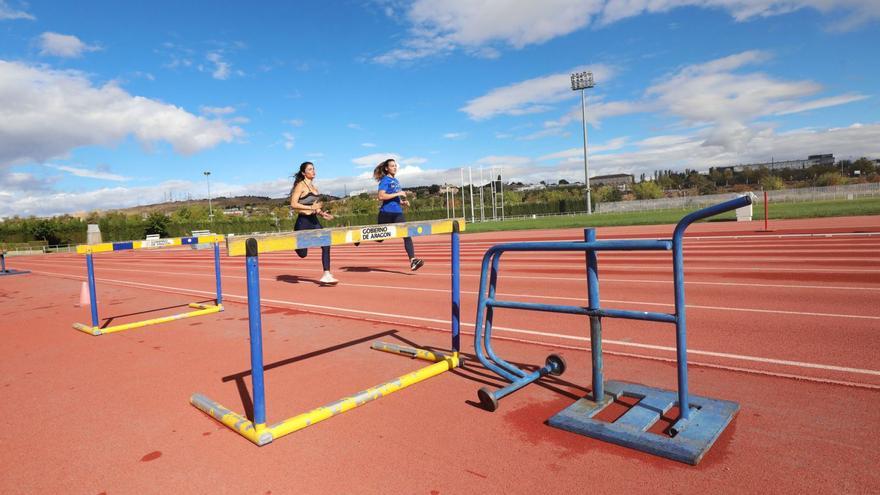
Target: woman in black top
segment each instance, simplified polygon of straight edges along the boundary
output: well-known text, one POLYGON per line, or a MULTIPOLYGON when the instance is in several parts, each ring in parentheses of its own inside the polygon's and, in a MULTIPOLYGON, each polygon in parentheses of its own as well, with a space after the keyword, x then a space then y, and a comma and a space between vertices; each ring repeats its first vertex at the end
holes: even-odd
MULTIPOLYGON (((319 192, 313 181, 316 175, 314 164, 310 162, 305 162, 300 165, 291 194, 290 205, 298 214, 295 225, 294 230, 323 229, 317 217, 319 216, 327 220, 334 218, 331 214, 323 210, 322 204, 319 200, 319 192)), ((322 246, 322 262, 324 273, 320 280, 321 285, 335 285, 339 281, 330 273, 330 246, 322 246)), ((299 257, 304 258, 308 255, 308 248, 295 250, 299 257)))

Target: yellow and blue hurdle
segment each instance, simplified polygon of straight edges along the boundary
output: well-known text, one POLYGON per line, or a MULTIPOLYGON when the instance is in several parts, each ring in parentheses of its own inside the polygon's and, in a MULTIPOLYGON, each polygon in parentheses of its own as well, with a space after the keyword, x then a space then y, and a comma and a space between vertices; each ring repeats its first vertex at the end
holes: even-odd
POLYGON ((276 439, 450 370, 460 366, 460 248, 459 233, 464 227, 464 219, 455 219, 370 226, 313 230, 226 240, 228 253, 233 256, 245 254, 246 260, 252 385, 253 421, 198 393, 191 395, 190 403, 258 446, 266 445, 276 439), (261 251, 277 251, 409 236, 419 236, 451 233, 451 320, 452 354, 446 355, 421 349, 374 341, 371 348, 419 359, 435 363, 423 368, 309 411, 268 426, 266 419, 258 256, 261 251))
POLYGON ((173 238, 142 241, 131 241, 77 246, 77 254, 85 254, 86 258, 91 314, 91 326, 80 323, 74 323, 73 328, 95 336, 120 331, 223 311, 219 244, 225 237, 221 235, 209 235, 207 236, 173 238), (106 327, 101 328, 98 313, 93 255, 97 253, 150 248, 158 248, 175 246, 194 245, 201 243, 214 243, 214 256, 216 287, 216 301, 214 305, 191 303, 187 306, 197 310, 184 313, 141 321, 106 327))

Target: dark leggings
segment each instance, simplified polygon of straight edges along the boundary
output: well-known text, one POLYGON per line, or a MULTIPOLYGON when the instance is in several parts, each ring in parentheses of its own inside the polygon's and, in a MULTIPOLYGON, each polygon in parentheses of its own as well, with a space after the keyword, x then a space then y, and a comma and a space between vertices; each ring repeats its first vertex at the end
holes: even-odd
MULTIPOLYGON (((307 215, 299 214, 297 217, 294 229, 295 231, 315 229, 321 229, 323 228, 317 218, 317 215, 307 215)), ((322 263, 324 271, 330 271, 330 246, 321 246, 322 254, 322 263)), ((308 253, 308 248, 296 249, 296 254, 301 258, 305 258, 308 253)))
MULTIPOLYGON (((400 223, 406 222, 403 213, 391 213, 379 212, 377 224, 400 223)), ((409 237, 404 237, 404 246, 408 256, 411 259, 415 258, 413 240, 409 237)))

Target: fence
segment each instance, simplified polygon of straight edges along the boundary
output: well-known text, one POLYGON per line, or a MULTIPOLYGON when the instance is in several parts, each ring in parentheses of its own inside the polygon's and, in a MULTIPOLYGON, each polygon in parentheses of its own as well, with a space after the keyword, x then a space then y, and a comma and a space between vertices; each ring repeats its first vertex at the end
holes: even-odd
MULTIPOLYGON (((801 202, 824 201, 842 199, 852 199, 866 197, 880 197, 880 183, 863 183, 858 184, 835 186, 803 188, 768 191, 768 201, 773 202, 801 202)), ((596 213, 613 213, 676 209, 698 209, 739 196, 738 192, 721 194, 647 200, 626 201, 599 203, 596 209, 596 213)))

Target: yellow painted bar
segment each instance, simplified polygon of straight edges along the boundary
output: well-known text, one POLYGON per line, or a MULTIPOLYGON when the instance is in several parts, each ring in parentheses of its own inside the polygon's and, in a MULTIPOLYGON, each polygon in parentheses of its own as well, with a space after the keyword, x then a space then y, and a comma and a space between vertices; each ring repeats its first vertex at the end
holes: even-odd
POLYGON ((436 363, 400 377, 396 379, 360 392, 354 395, 288 419, 267 428, 263 425, 255 425, 249 420, 201 394, 193 394, 190 401, 193 405, 247 439, 259 446, 265 445, 280 437, 300 430, 329 418, 385 396, 409 386, 458 367, 460 362, 457 352, 451 356, 440 355, 424 351, 432 356, 436 363))
POLYGON ((396 344, 377 341, 370 345, 372 349, 424 360, 434 362, 438 362, 444 359, 447 356, 422 349, 406 346, 401 346, 396 344))
POLYGON ((192 394, 190 403, 204 412, 255 444, 261 446, 270 443, 273 439, 272 434, 266 429, 265 424, 255 425, 248 419, 230 410, 201 394, 192 394))
POLYGON ((189 306, 195 308, 202 308, 200 310, 147 320, 102 328, 100 327, 93 327, 79 323, 74 323, 73 328, 95 336, 110 333, 151 325, 214 313, 223 311, 223 305, 207 305, 195 303, 190 303, 189 306))
POLYGON ((390 224, 342 227, 255 235, 238 235, 227 238, 227 255, 232 256, 244 256, 246 239, 253 238, 257 240, 259 253, 290 250, 301 248, 348 244, 365 241, 365 235, 369 236, 372 231, 384 231, 382 239, 389 238, 398 238, 453 233, 453 222, 458 221, 460 231, 464 232, 466 223, 464 218, 453 219, 429 220, 390 224))
POLYGON ((110 252, 114 251, 114 245, 123 245, 129 243, 133 244, 130 248, 120 249, 123 250, 151 249, 208 243, 217 243, 225 241, 225 236, 221 235, 206 235, 208 236, 188 237, 183 237, 159 239, 153 241, 139 240, 95 244, 91 245, 85 244, 77 246, 76 251, 79 254, 91 254, 103 252, 110 252), (182 239, 193 239, 195 237, 196 241, 190 244, 183 244, 182 239))
POLYGON ((362 405, 390 394, 414 384, 455 368, 460 364, 457 354, 449 357, 445 357, 441 361, 378 386, 373 387, 327 405, 285 420, 269 428, 273 439, 292 433, 362 405))

